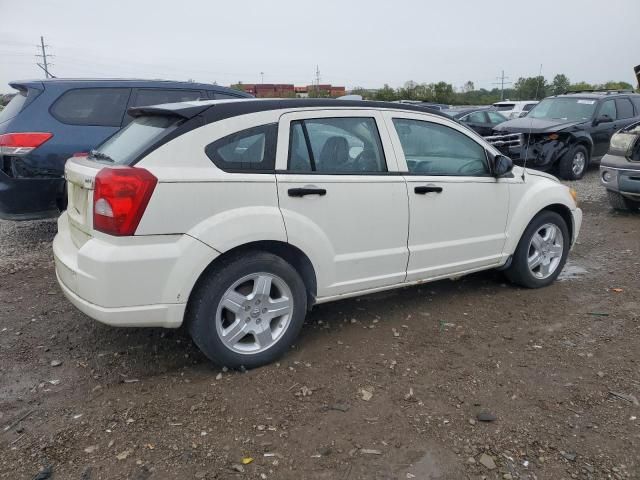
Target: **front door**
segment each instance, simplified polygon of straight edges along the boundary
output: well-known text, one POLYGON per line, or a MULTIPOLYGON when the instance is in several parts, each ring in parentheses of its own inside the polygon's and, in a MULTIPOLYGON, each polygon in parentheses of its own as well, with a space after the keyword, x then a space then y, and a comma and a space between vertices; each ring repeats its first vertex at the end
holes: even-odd
POLYGON ((504 263, 503 249, 506 237, 506 225, 509 206, 509 179, 496 179, 491 176, 485 150, 471 132, 467 132, 452 122, 438 117, 389 112, 385 116, 396 152, 401 152, 399 163, 400 168, 406 165, 410 212, 409 237, 408 245, 410 254, 408 263, 407 282, 462 273, 504 263))
POLYGON ((599 123, 593 127, 592 136, 594 143, 592 157, 601 157, 608 151, 610 139, 615 130, 615 123, 617 119, 617 114, 615 102, 612 98, 603 102, 595 116, 596 120, 602 117, 608 117, 611 121, 599 123))
POLYGON ((283 115, 279 124, 277 163, 277 178, 279 201, 289 242, 309 255, 316 270, 318 297, 327 297, 397 284, 404 281, 408 255, 407 243, 408 205, 406 185, 402 175, 398 174, 395 158, 379 112, 364 110, 299 111, 283 115))

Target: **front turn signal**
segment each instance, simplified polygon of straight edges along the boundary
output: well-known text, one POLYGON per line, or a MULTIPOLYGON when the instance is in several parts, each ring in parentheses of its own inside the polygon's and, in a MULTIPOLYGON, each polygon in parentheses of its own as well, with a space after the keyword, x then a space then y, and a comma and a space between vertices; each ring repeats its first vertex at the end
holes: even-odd
POLYGON ((578 203, 578 197, 577 192, 574 188, 570 188, 569 191, 570 194, 574 201, 577 207, 578 203))

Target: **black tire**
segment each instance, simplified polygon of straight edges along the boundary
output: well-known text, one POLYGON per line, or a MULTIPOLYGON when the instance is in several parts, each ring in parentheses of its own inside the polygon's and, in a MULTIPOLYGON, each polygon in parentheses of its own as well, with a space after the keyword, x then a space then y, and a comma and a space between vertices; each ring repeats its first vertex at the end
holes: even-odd
POLYGON ((218 365, 233 368, 254 368, 273 362, 285 353, 295 341, 305 320, 307 305, 306 287, 302 279, 294 267, 280 257, 269 253, 259 252, 246 252, 240 255, 223 260, 207 272, 190 299, 187 315, 188 329, 193 341, 208 358, 218 365), (218 334, 216 327, 216 313, 221 300, 226 291, 236 282, 244 277, 259 272, 264 272, 279 277, 290 289, 293 302, 293 312, 285 329, 275 343, 263 351, 255 353, 239 353, 227 347, 218 334))
POLYGON ((574 145, 560 160, 558 166, 558 174, 560 178, 567 180, 577 180, 583 177, 584 174, 588 168, 590 163, 590 159, 588 149, 583 145, 574 145), (585 160, 584 165, 581 171, 575 172, 573 168, 574 164, 574 160, 579 153, 583 155, 585 160))
POLYGON ((632 200, 626 198, 619 193, 613 191, 607 190, 607 194, 608 200, 612 208, 616 210, 625 211, 636 211, 640 210, 640 202, 635 202, 632 200))
POLYGON ((554 282, 562 270, 566 262, 571 242, 568 228, 564 219, 558 214, 552 211, 544 210, 534 217, 525 230, 520 240, 513 256, 511 265, 505 270, 505 274, 512 283, 528 288, 539 288, 544 287, 554 282), (563 238, 563 249, 560 261, 554 272, 549 277, 542 279, 537 277, 530 271, 528 263, 529 249, 533 235, 543 226, 550 223, 557 226, 561 231, 563 238))

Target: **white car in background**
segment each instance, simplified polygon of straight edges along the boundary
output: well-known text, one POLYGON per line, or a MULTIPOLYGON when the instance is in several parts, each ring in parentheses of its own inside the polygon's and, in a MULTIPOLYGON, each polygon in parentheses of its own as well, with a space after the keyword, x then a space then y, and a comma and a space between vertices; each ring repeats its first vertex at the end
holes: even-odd
POLYGON ((504 269, 513 283, 532 288, 547 286, 556 279, 578 234, 583 216, 575 201, 575 193, 548 174, 513 167, 512 162, 474 132, 442 114, 420 107, 382 102, 319 100, 254 100, 189 102, 131 109, 134 120, 88 156, 69 159, 65 170, 68 188, 68 210, 60 216, 53 246, 58 283, 71 302, 93 319, 115 326, 179 327, 185 322, 197 346, 213 361, 231 367, 255 367, 273 361, 288 350, 301 329, 307 311, 315 304, 496 268, 504 269))
POLYGON ((492 105, 494 106, 500 113, 509 119, 513 119, 525 116, 539 101, 527 100, 529 101, 514 101, 506 100, 504 101, 497 102, 492 105))

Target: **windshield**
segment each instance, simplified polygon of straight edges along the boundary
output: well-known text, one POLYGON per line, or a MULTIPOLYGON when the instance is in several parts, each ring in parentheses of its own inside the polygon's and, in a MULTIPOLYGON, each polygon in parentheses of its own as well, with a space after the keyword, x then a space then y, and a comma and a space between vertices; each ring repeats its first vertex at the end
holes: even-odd
POLYGON ((90 154, 90 159, 123 165, 127 165, 134 161, 136 157, 157 140, 167 133, 169 127, 175 125, 179 119, 171 116, 143 116, 137 118, 127 126, 111 137, 90 154))
POLYGON ((550 98, 543 100, 532 109, 527 116, 527 118, 533 118, 549 120, 578 121, 582 121, 589 120, 593 115, 596 105, 596 100, 590 99, 564 98, 550 98))
POLYGON ((22 109, 27 97, 26 92, 21 91, 15 95, 4 108, 0 112, 0 124, 10 119, 15 117, 22 109))

